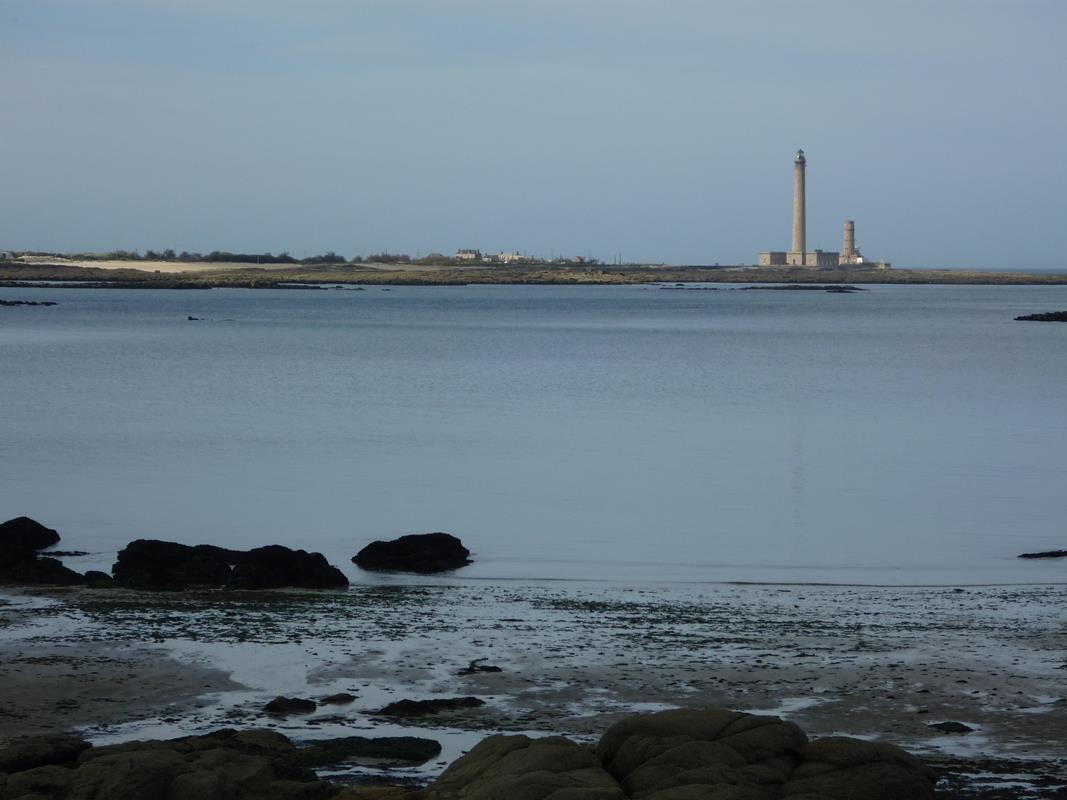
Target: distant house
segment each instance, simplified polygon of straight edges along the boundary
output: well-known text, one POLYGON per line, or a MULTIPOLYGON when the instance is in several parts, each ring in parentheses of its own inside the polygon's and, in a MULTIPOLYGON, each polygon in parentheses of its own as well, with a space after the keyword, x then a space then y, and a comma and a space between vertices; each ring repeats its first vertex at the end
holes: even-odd
POLYGON ((482 260, 482 253, 476 249, 461 249, 456 251, 454 258, 458 261, 478 261, 482 260))
POLYGON ((6 261, 15 259, 14 253, 7 251, 0 251, 0 261, 6 261))
POLYGON ((509 253, 501 252, 493 259, 505 264, 516 263, 525 260, 525 256, 516 251, 509 253))

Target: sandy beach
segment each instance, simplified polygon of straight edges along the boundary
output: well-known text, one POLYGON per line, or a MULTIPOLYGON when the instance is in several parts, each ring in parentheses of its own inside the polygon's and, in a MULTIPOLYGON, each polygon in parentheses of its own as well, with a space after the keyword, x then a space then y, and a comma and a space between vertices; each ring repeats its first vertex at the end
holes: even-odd
POLYGON ((223 727, 274 727, 298 741, 344 735, 424 735, 443 742, 442 758, 405 776, 426 780, 488 732, 560 733, 591 741, 610 723, 629 713, 680 706, 721 707, 778 715, 796 722, 815 736, 838 734, 892 741, 939 764, 968 764, 979 773, 996 763, 1046 783, 1064 775, 1062 743, 1067 737, 1063 672, 1067 638, 1062 625, 1062 587, 907 588, 719 585, 664 588, 434 585, 367 587, 336 593, 224 593, 148 594, 116 590, 8 591, 1 607, 0 682, 17 690, 5 694, 0 737, 74 727, 97 743, 192 734, 223 727), (375 714, 387 701, 475 694, 487 706, 404 723, 375 714), (263 704, 277 694, 315 698, 342 691, 357 695, 351 706, 322 706, 312 715, 279 719, 263 714, 263 704), (474 658, 502 667, 499 673, 456 674, 474 658), (944 733, 932 724, 962 722, 970 732, 944 733))

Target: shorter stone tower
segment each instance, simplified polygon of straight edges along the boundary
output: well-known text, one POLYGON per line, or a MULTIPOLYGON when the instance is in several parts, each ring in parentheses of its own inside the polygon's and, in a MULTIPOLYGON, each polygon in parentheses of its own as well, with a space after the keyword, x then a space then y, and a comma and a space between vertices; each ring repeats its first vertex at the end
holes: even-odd
POLYGON ((843 247, 841 255, 843 263, 849 263, 845 260, 856 256, 855 239, 855 224, 853 220, 846 220, 844 223, 844 234, 843 247))

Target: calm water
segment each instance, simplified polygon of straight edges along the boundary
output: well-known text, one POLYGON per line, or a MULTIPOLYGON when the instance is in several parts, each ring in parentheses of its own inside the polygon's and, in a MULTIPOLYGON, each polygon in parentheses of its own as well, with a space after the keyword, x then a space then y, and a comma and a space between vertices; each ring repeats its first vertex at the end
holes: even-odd
POLYGON ((430 530, 454 531, 476 552, 462 579, 582 579, 624 581, 808 581, 926 584, 1067 580, 1067 563, 1022 563, 1013 556, 1026 550, 1067 548, 1067 325, 1013 322, 1019 313, 1067 309, 1067 287, 900 287, 843 295, 812 292, 666 291, 650 287, 421 287, 358 291, 150 291, 24 288, 0 290, 1 297, 58 300, 59 306, 0 308, 0 518, 28 514, 61 531, 64 547, 94 554, 67 562, 78 569, 106 566, 126 541, 145 536, 246 547, 275 542, 322 551, 358 580, 349 556, 371 539, 430 530))

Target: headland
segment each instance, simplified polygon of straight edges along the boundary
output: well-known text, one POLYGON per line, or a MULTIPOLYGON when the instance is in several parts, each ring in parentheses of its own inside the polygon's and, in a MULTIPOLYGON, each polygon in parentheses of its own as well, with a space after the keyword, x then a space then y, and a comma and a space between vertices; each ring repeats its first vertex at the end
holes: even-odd
POLYGON ((26 281, 57 283, 77 282, 86 288, 149 288, 158 289, 237 288, 307 288, 326 283, 380 285, 468 285, 472 284, 615 285, 654 283, 740 283, 1044 285, 1067 285, 1067 271, 1059 273, 1000 272, 956 269, 907 269, 877 270, 845 267, 822 269, 733 266, 679 266, 644 264, 622 265, 563 265, 541 264, 486 266, 433 265, 389 263, 269 264, 199 262, 89 261, 61 258, 29 262, 18 260, 0 261, 0 286, 14 286, 26 281))

